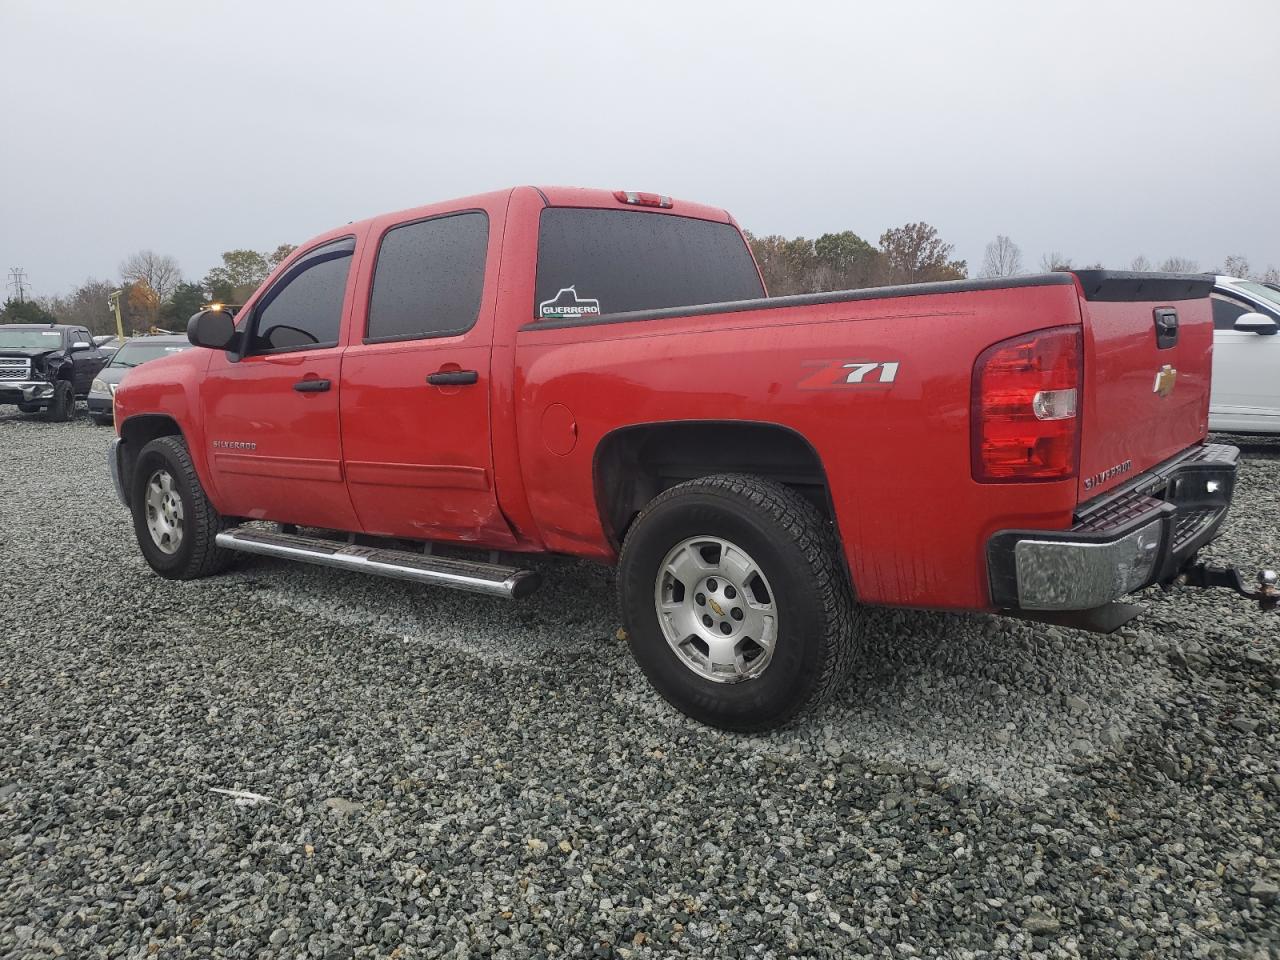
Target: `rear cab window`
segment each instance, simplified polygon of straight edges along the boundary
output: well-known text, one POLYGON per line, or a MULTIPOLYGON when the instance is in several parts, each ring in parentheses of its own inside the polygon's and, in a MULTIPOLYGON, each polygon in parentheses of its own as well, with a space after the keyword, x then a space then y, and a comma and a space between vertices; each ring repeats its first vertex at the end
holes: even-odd
POLYGON ((543 322, 589 321, 603 316, 760 298, 766 294, 744 238, 732 224, 644 211, 550 207, 541 211, 533 316, 543 322))

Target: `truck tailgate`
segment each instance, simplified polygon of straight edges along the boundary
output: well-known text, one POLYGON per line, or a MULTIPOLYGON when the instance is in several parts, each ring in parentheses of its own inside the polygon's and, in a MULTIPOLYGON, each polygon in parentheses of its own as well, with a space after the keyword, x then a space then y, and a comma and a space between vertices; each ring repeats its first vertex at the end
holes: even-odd
POLYGON ((1186 449, 1206 437, 1214 328, 1209 297, 1213 279, 1205 276, 1125 273, 1109 271, 1077 271, 1084 328, 1084 393, 1082 398, 1079 502, 1090 500, 1186 449))

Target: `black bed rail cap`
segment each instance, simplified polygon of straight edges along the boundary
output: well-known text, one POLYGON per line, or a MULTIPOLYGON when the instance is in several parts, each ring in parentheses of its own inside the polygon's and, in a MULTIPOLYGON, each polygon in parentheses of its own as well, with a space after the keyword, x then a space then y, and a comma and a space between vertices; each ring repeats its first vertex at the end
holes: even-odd
POLYGON ((1210 274, 1191 274, 1094 270, 1074 270, 1074 274, 1079 282, 1086 300, 1110 302, 1165 301, 1200 299, 1208 296, 1214 286, 1214 276, 1210 274))

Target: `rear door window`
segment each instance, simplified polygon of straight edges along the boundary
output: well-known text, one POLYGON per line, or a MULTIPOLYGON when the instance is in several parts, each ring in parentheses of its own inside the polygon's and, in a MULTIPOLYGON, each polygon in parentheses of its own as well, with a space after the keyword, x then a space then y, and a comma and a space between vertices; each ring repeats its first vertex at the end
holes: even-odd
POLYGON ((548 208, 541 211, 534 314, 540 320, 587 320, 604 315, 759 298, 764 296, 763 286, 742 234, 730 224, 648 212, 599 209, 548 208))
POLYGON ((428 338, 460 334, 471 328, 477 320, 483 290, 488 239, 488 218, 484 212, 472 211, 400 225, 387 232, 380 246, 373 279, 366 342, 428 338))
POLYGON ((268 292, 254 312, 253 333, 249 353, 270 353, 337 345, 345 290, 354 247, 354 239, 346 238, 322 246, 299 258, 268 292))

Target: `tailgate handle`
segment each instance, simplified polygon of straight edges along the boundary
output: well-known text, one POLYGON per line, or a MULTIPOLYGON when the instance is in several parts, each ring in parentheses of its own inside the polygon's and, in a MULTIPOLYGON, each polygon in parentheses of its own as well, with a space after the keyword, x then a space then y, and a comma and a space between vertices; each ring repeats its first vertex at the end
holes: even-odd
POLYGON ((1155 308, 1154 313, 1154 319, 1158 349, 1166 349, 1176 345, 1178 338, 1178 317, 1175 308, 1155 308))

